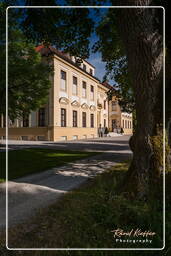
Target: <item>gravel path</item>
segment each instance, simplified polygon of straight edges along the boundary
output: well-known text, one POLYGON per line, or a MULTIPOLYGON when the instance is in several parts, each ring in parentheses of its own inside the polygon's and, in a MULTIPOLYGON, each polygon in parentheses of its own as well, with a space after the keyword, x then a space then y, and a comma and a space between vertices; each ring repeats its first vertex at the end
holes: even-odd
MULTIPOLYGON (((113 151, 109 150, 101 154, 92 157, 68 164, 68 165, 51 169, 38 174, 31 175, 8 182, 8 215, 9 227, 19 223, 24 222, 28 218, 34 215, 36 211, 40 209, 49 205, 54 202, 65 193, 70 190, 79 186, 87 180, 87 179, 92 178, 96 175, 103 172, 111 167, 117 163, 122 161, 128 158, 131 153, 128 147, 127 141, 128 141, 126 136, 124 143, 121 143, 119 148, 113 147, 113 151)), ((5 183, 0 183, 0 228, 5 228, 5 183)))

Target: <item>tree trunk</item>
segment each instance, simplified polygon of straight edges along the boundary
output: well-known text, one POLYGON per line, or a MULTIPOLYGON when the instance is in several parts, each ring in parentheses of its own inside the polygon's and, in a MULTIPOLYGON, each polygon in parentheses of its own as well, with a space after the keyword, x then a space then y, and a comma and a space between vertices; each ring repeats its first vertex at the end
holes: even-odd
MULTIPOLYGON (((125 9, 118 9, 118 23, 120 34, 124 44, 128 61, 128 70, 131 75, 135 97, 135 103, 137 123, 135 132, 130 141, 130 146, 133 152, 133 159, 130 167, 128 173, 125 191, 130 191, 134 197, 145 199, 149 193, 152 184, 157 184, 157 182, 161 172, 163 163, 162 154, 162 131, 163 127, 162 120, 162 91, 163 85, 162 81, 163 67, 163 52, 162 37, 154 23, 156 10, 148 8, 133 8, 125 9)), ((151 1, 149 0, 126 0, 117 2, 123 5, 149 5, 151 1)))

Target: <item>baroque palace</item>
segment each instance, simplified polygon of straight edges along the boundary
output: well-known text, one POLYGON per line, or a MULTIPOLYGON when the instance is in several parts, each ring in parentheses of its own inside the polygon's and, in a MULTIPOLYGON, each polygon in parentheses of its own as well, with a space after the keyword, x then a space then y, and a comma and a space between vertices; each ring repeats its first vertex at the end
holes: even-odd
MULTIPOLYGON (((48 140, 52 141, 85 139, 98 137, 98 131, 100 126, 103 129, 107 127, 110 132, 117 132, 122 128, 125 134, 132 134, 132 114, 122 113, 121 109, 115 96, 113 96, 112 100, 108 102, 107 95, 108 89, 114 88, 106 82, 102 84, 95 76, 95 67, 85 60, 79 65, 76 62, 74 57, 63 53, 50 46, 49 47, 39 46, 35 49, 40 52, 42 56, 46 57, 50 56, 54 66, 54 75, 51 77, 52 85, 49 92, 49 98, 47 104, 36 111, 31 113, 27 118, 22 119, 18 119, 13 122, 9 122, 9 139, 20 140, 48 140)), ((1 122, 0 135, 3 140, 5 137, 5 120, 3 120, 3 116, 1 116, 1 122)))

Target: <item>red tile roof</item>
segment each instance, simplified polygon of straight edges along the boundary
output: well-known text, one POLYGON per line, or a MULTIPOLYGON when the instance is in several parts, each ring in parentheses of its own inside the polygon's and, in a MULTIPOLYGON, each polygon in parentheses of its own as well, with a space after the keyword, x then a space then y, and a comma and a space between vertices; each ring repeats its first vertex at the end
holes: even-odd
MULTIPOLYGON (((51 46, 40 45, 35 48, 35 49, 38 53, 39 51, 41 55, 44 56, 49 56, 54 54, 58 56, 66 61, 80 69, 87 74, 91 76, 97 80, 100 81, 98 78, 92 75, 88 72, 84 70, 80 67, 74 62, 71 59, 67 54, 67 53, 62 52, 51 46)), ((86 62, 88 63, 87 60, 86 62)), ((92 66, 90 63, 89 64, 92 66)))
MULTIPOLYGON (((66 53, 63 52, 58 50, 55 48, 51 46, 48 46, 40 45, 35 48, 36 51, 41 53, 42 56, 49 56, 55 54, 68 62, 80 69, 87 74, 91 76, 100 82, 100 80, 86 71, 84 70, 73 62, 66 53)), ((106 80, 105 82, 101 83, 99 83, 109 89, 113 89, 114 91, 114 87, 110 85, 106 80)))

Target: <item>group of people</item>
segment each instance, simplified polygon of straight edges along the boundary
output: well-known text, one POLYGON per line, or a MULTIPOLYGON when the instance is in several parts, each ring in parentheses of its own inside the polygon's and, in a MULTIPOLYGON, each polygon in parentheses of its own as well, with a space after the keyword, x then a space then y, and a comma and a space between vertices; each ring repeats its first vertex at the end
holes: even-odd
MULTIPOLYGON (((100 123, 98 130, 98 136, 101 137, 107 137, 108 132, 109 134, 109 129, 106 127, 102 127, 100 123)), ((124 132, 123 128, 121 128, 123 127, 119 128, 116 130, 116 134, 117 133, 123 134, 124 132)), ((115 133, 115 130, 114 131, 115 133)))
POLYGON ((109 132, 109 129, 106 127, 102 127, 100 123, 100 125, 98 129, 98 133, 99 137, 106 137, 109 132))

